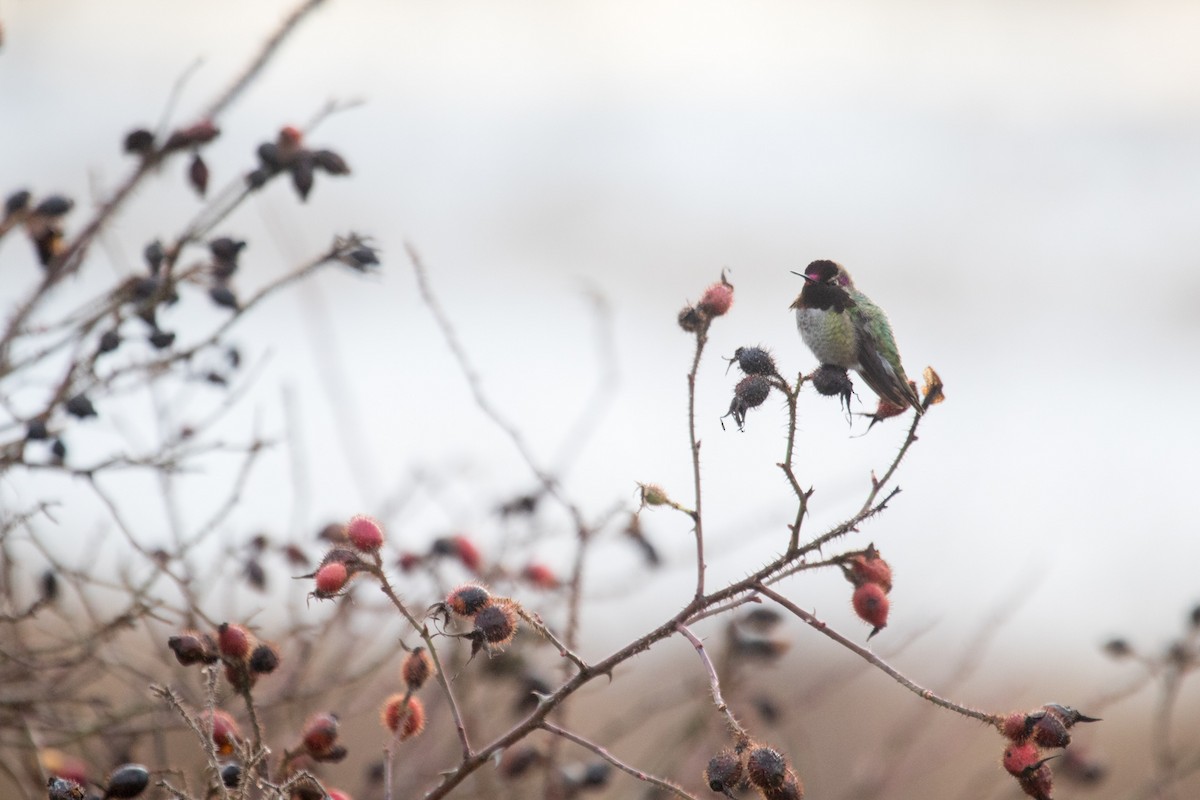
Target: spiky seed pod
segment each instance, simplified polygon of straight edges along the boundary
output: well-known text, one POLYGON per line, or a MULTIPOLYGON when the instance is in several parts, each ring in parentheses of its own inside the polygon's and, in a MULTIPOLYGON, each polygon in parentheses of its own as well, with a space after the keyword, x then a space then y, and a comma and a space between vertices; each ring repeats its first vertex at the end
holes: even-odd
POLYGON ((446 600, 446 606, 457 615, 464 617, 472 617, 491 604, 492 600, 491 596, 485 588, 474 584, 464 584, 451 591, 446 600))
POLYGON ((514 636, 517 629, 517 615, 508 603, 494 603, 476 612, 474 619, 474 629, 489 645, 502 646, 510 642, 514 636))
POLYGON ((873 630, 867 637, 871 638, 886 626, 889 609, 889 601, 882 587, 874 583, 867 583, 858 587, 853 594, 853 606, 856 613, 861 619, 873 626, 873 630))
POLYGON ((752 784, 760 789, 767 791, 782 787, 788 775, 788 768, 786 760, 782 754, 772 748, 764 746, 759 746, 750 750, 747 757, 746 768, 747 777, 752 784))
POLYGON ((411 738, 420 734, 424 727, 425 721, 425 713, 423 705, 419 698, 400 693, 393 695, 386 700, 381 713, 382 724, 389 730, 398 735, 401 741, 411 738))
POLYGON ((771 376, 777 374, 777 369, 773 358, 769 352, 760 347, 739 347, 735 351, 733 360, 737 363, 742 372, 747 375, 760 375, 771 376))
POLYGON ((417 647, 407 654, 401 665, 401 677, 407 688, 414 692, 420 689, 433 673, 433 666, 432 661, 425 647, 417 647))
POLYGON ((1010 774, 1018 778, 1037 765, 1040 759, 1040 752, 1036 744, 1031 741, 1026 741, 1021 743, 1013 743, 1004 750, 1002 758, 1002 764, 1005 770, 1010 774))
POLYGON ((728 794, 734 791, 743 778, 744 770, 741 758, 729 750, 724 750, 711 758, 708 763, 704 772, 704 780, 711 790, 715 792, 728 794))

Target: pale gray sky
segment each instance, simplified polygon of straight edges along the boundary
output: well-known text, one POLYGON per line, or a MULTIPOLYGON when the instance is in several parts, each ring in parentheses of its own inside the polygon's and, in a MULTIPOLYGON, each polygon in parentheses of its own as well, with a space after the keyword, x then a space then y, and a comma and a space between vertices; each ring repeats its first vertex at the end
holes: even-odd
MULTIPOLYGON (((476 411, 418 299, 401 242, 418 246, 492 397, 550 460, 595 381, 595 338, 587 292, 600 291, 612 305, 621 378, 615 401, 567 482, 593 513, 632 496, 634 480, 655 480, 687 498, 689 478, 683 409, 689 339, 674 326, 676 311, 728 266, 738 294, 732 314, 715 325, 699 401, 714 579, 738 576, 782 547, 791 505, 780 474, 783 414, 774 398, 750 417, 745 434, 719 427, 733 381, 718 358, 747 343, 770 345, 787 374, 813 368, 787 309, 800 280, 788 272, 820 257, 839 259, 891 317, 910 373, 932 363, 945 378, 949 401, 933 413, 899 481, 905 490, 888 513, 863 531, 894 563, 896 630, 939 621, 947 632, 971 630, 975 609, 1002 597, 1034 570, 1043 576, 1007 634, 1097 666, 1092 647, 1114 632, 1161 642, 1199 596, 1200 545, 1192 499, 1196 473, 1200 271, 1200 48, 1200 6, 1184 2, 766 2, 456 3, 334 2, 314 16, 229 115, 209 156, 215 186, 233 178, 281 124, 304 123, 327 99, 363 99, 366 105, 328 120, 311 137, 342 152, 356 172, 350 179, 321 181, 304 207, 278 185, 225 226, 250 240, 243 282, 260 282, 349 228, 377 236, 386 263, 376 279, 329 274, 273 304, 242 331, 250 351, 273 353, 256 396, 234 423, 280 432, 279 387, 295 388, 313 478, 302 509, 305 526, 379 505, 413 467, 471 471, 445 499, 394 521, 415 545, 453 525, 486 531, 490 503, 527 485, 512 451, 476 411), (322 377, 338 382, 358 444, 346 450, 322 377), (310 355, 315 342, 334 354, 340 375, 310 355)), ((0 189, 60 190, 86 199, 91 185, 112 185, 129 167, 118 146, 130 126, 157 121, 174 80, 198 57, 205 60, 183 92, 181 122, 226 83, 290 3, 7 0, 0 63, 0 189)), ((858 508, 871 468, 881 468, 904 434, 898 422, 851 440, 835 403, 804 397, 800 471, 815 487, 814 530, 858 508)), ((144 241, 174 232, 199 206, 182 188, 184 164, 173 163, 112 228, 109 253, 91 267, 96 280, 134 269, 144 241)), ((629 563, 597 564, 595 583, 630 595, 649 615, 677 606, 691 579, 688 526, 663 514, 647 521, 673 566, 648 589, 628 585, 629 563)), ((294 501, 282 456, 256 482, 239 522, 248 530, 283 527, 294 501)), ((795 584, 796 600, 852 627, 844 584, 795 584)), ((5 301, 36 271, 13 239, 0 247, 5 301)), ((132 414, 98 421, 90 435, 136 425, 132 414)), ((29 495, 25 480, 0 485, 6 504, 29 495)), ((566 542, 546 556, 565 564, 566 542)))

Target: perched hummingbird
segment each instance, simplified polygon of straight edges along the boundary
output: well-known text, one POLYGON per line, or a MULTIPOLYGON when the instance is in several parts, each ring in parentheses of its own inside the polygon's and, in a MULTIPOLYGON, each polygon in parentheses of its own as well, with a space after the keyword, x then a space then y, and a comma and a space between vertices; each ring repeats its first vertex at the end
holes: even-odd
POLYGON ((798 330, 805 343, 821 363, 854 370, 881 399, 900 408, 913 407, 918 415, 923 413, 920 397, 906 376, 889 323, 883 311, 855 287, 849 273, 841 265, 829 260, 819 260, 810 262, 802 276, 806 282, 791 308, 795 309, 798 330))

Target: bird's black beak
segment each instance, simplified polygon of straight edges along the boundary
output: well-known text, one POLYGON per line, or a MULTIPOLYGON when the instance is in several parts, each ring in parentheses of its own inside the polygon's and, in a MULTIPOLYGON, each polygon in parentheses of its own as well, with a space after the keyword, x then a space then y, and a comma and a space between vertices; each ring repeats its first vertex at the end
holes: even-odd
POLYGON ((790 271, 795 275, 799 276, 809 283, 814 283, 818 282, 816 278, 812 277, 807 274, 794 271, 790 271))

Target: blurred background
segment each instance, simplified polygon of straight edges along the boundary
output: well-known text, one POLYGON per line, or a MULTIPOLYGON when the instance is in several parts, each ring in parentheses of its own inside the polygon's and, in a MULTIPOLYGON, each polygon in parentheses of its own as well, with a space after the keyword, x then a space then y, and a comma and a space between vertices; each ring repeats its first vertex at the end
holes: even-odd
MULTIPOLYGON (((785 376, 814 368, 788 309, 809 260, 835 258, 890 316, 910 376, 931 364, 945 380, 947 401, 932 411, 897 479, 904 492, 851 543, 876 542, 897 572, 890 628, 875 639, 911 677, 935 689, 969 647, 979 675, 955 696, 973 706, 1064 701, 1083 708, 1136 673, 1101 656, 1100 645, 1121 634, 1152 655, 1166 648, 1200 598, 1200 538, 1193 505, 1200 418, 1187 404, 1200 394, 1200 225, 1200 5, 1184 2, 489 2, 342 1, 319 9, 221 121, 222 135, 206 152, 216 186, 240 179, 258 145, 286 124, 305 126, 329 99, 362 104, 322 120, 308 141, 340 151, 355 174, 319 183, 305 205, 283 183, 271 186, 218 231, 249 240, 239 281, 252 288, 326 247, 334 232, 369 233, 381 249, 382 271, 365 279, 329 272, 278 297, 235 329, 254 370, 253 389, 223 424, 234 439, 255 431, 287 442, 254 472, 226 539, 265 529, 308 533, 357 511, 387 512, 391 535, 415 549, 450 530, 473 531, 486 552, 497 505, 535 486, 512 445, 478 409, 417 291, 404 243, 416 248, 489 397, 592 518, 635 501, 636 481, 654 481, 691 504, 685 380, 693 340, 676 327, 676 313, 725 270, 737 292, 732 312, 714 323, 698 395, 710 585, 739 578, 784 548, 795 504, 780 472, 786 411, 778 395, 750 414, 744 433, 722 420, 736 379, 719 357, 751 343, 771 348, 785 376)), ((79 218, 132 168, 119 143, 132 127, 158 124, 175 83, 191 68, 171 120, 186 123, 231 79, 292 3, 6 0, 0 6, 0 188, 73 195, 79 218)), ((690 598, 693 548, 686 519, 660 512, 642 519, 666 563, 657 570, 637 569, 637 554, 615 546, 587 572, 589 656, 602 656, 690 598)), ((804 390, 797 472, 813 488, 813 533, 854 512, 903 439, 906 420, 850 426, 834 401, 804 390)), ((86 274, 59 290, 66 308, 117 276, 139 271, 145 242, 174 234, 202 206, 186 191, 183 159, 171 162, 113 224, 86 274)), ((11 507, 47 493, 63 499, 56 535, 65 546, 103 533, 96 506, 68 481, 7 475, 0 502, 11 507)), ((787 594, 840 629, 865 636, 840 575, 789 582, 787 594)), ((40 277, 27 243, 9 237, 0 249, 0 297, 7 308, 40 277)), ((139 410, 113 407, 72 443, 74 452, 139 441, 139 410)), ((853 659, 797 624, 793 667, 853 659)), ((539 558, 566 572, 574 542, 567 528, 540 540, 539 558)), ((184 508, 204 509, 206 483, 228 484, 228 471, 198 474, 184 508)), ((1118 760, 1146 758, 1117 746, 1121 728, 1089 733, 1118 760)), ((145 501, 131 515, 150 538, 166 510, 145 501)), ((872 411, 875 397, 861 385, 856 411, 872 411)), ((1195 742, 1195 713, 1178 717, 1195 742)))

